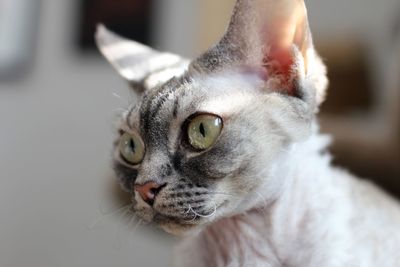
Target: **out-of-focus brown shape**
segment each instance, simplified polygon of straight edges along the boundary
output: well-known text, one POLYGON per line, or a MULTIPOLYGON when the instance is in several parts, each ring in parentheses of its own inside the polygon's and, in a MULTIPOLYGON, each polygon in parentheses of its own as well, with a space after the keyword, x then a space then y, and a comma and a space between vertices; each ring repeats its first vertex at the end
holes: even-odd
POLYGON ((78 26, 79 28, 79 36, 78 41, 81 48, 85 49, 89 48, 94 50, 95 46, 93 37, 97 23, 102 23, 114 31, 130 39, 132 39, 145 44, 150 44, 152 6, 154 1, 150 0, 83 0, 80 7, 81 19, 78 26))
POLYGON ((372 180, 396 196, 400 197, 400 85, 399 77, 400 69, 400 40, 399 35, 393 43, 392 52, 388 51, 387 67, 388 71, 385 76, 385 82, 379 86, 381 88, 374 88, 370 79, 368 64, 368 53, 359 42, 347 38, 333 40, 327 45, 320 44, 318 48, 328 66, 330 85, 327 101, 322 105, 321 116, 322 131, 333 135, 334 142, 331 150, 334 156, 334 163, 344 167, 358 175, 372 180))
POLYGON ((330 85, 327 98, 322 106, 321 113, 328 113, 339 115, 345 115, 354 112, 369 112, 373 103, 371 86, 368 76, 366 52, 362 45, 354 40, 344 40, 334 41, 322 44, 318 46, 318 50, 328 66, 328 73, 330 85))

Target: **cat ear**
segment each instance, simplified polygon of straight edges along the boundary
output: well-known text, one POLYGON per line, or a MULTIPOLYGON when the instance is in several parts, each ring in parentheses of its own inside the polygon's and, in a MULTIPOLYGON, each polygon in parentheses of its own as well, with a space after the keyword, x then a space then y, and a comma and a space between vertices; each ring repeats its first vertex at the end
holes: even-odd
POLYGON ((296 90, 298 80, 307 76, 316 84, 317 90, 325 91, 326 84, 325 67, 314 50, 307 17, 307 11, 303 0, 237 0, 231 20, 227 30, 220 42, 192 63, 192 69, 203 71, 218 71, 218 69, 236 68, 253 71, 265 80, 268 84, 268 88, 295 96, 302 93, 296 90))
POLYGON ((104 25, 100 24, 97 28, 95 36, 96 43, 102 55, 106 58, 122 77, 126 79, 133 87, 141 91, 168 80, 182 72, 186 61, 179 56, 169 53, 165 53, 157 51, 147 46, 131 40, 122 37, 108 30, 104 25))

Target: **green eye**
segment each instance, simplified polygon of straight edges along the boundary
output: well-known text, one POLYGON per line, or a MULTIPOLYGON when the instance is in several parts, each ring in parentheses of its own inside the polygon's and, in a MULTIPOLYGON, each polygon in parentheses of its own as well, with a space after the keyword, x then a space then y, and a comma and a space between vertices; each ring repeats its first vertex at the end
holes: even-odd
POLYGON ((202 114, 204 115, 199 115, 193 118, 188 125, 187 131, 188 137, 189 142, 192 147, 198 150, 204 150, 209 148, 214 145, 218 138, 221 132, 222 128, 222 120, 219 116, 208 114, 202 114))
POLYGON ((141 138, 136 134, 124 133, 121 137, 119 143, 119 147, 120 153, 124 160, 130 164, 137 164, 141 162, 144 156, 145 151, 144 144, 141 138))

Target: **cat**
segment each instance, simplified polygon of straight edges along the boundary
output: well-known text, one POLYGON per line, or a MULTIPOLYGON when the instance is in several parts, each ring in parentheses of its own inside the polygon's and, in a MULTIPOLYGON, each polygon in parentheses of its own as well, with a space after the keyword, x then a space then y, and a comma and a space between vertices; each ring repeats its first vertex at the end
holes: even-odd
POLYGON ((129 83, 138 97, 122 115, 115 144, 113 165, 119 181, 124 189, 132 194, 132 204, 136 215, 148 222, 154 222, 166 231, 184 237, 176 250, 176 266, 199 266, 328 267, 340 266, 387 267, 400 267, 400 204, 369 182, 361 180, 344 170, 331 165, 331 157, 327 149, 331 137, 319 133, 316 115, 325 95, 328 83, 325 66, 314 48, 308 22, 304 0, 237 0, 227 31, 219 42, 197 58, 191 61, 172 54, 160 52, 117 35, 100 24, 96 33, 97 44, 102 54, 129 83))

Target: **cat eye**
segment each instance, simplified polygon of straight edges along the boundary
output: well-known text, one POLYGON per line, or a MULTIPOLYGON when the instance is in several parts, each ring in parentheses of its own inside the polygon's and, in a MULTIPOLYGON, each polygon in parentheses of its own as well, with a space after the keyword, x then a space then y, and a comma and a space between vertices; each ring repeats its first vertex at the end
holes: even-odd
POLYGON ((119 145, 119 149, 121 157, 128 163, 133 165, 138 164, 143 160, 145 152, 145 149, 144 144, 142 140, 137 134, 131 133, 123 133, 121 137, 120 138, 119 145))
POLYGON ((223 125, 222 119, 218 116, 210 114, 203 114, 193 117, 195 118, 190 119, 187 128, 187 135, 189 144, 196 150, 204 150, 209 148, 214 145, 218 138, 221 132, 223 125))

